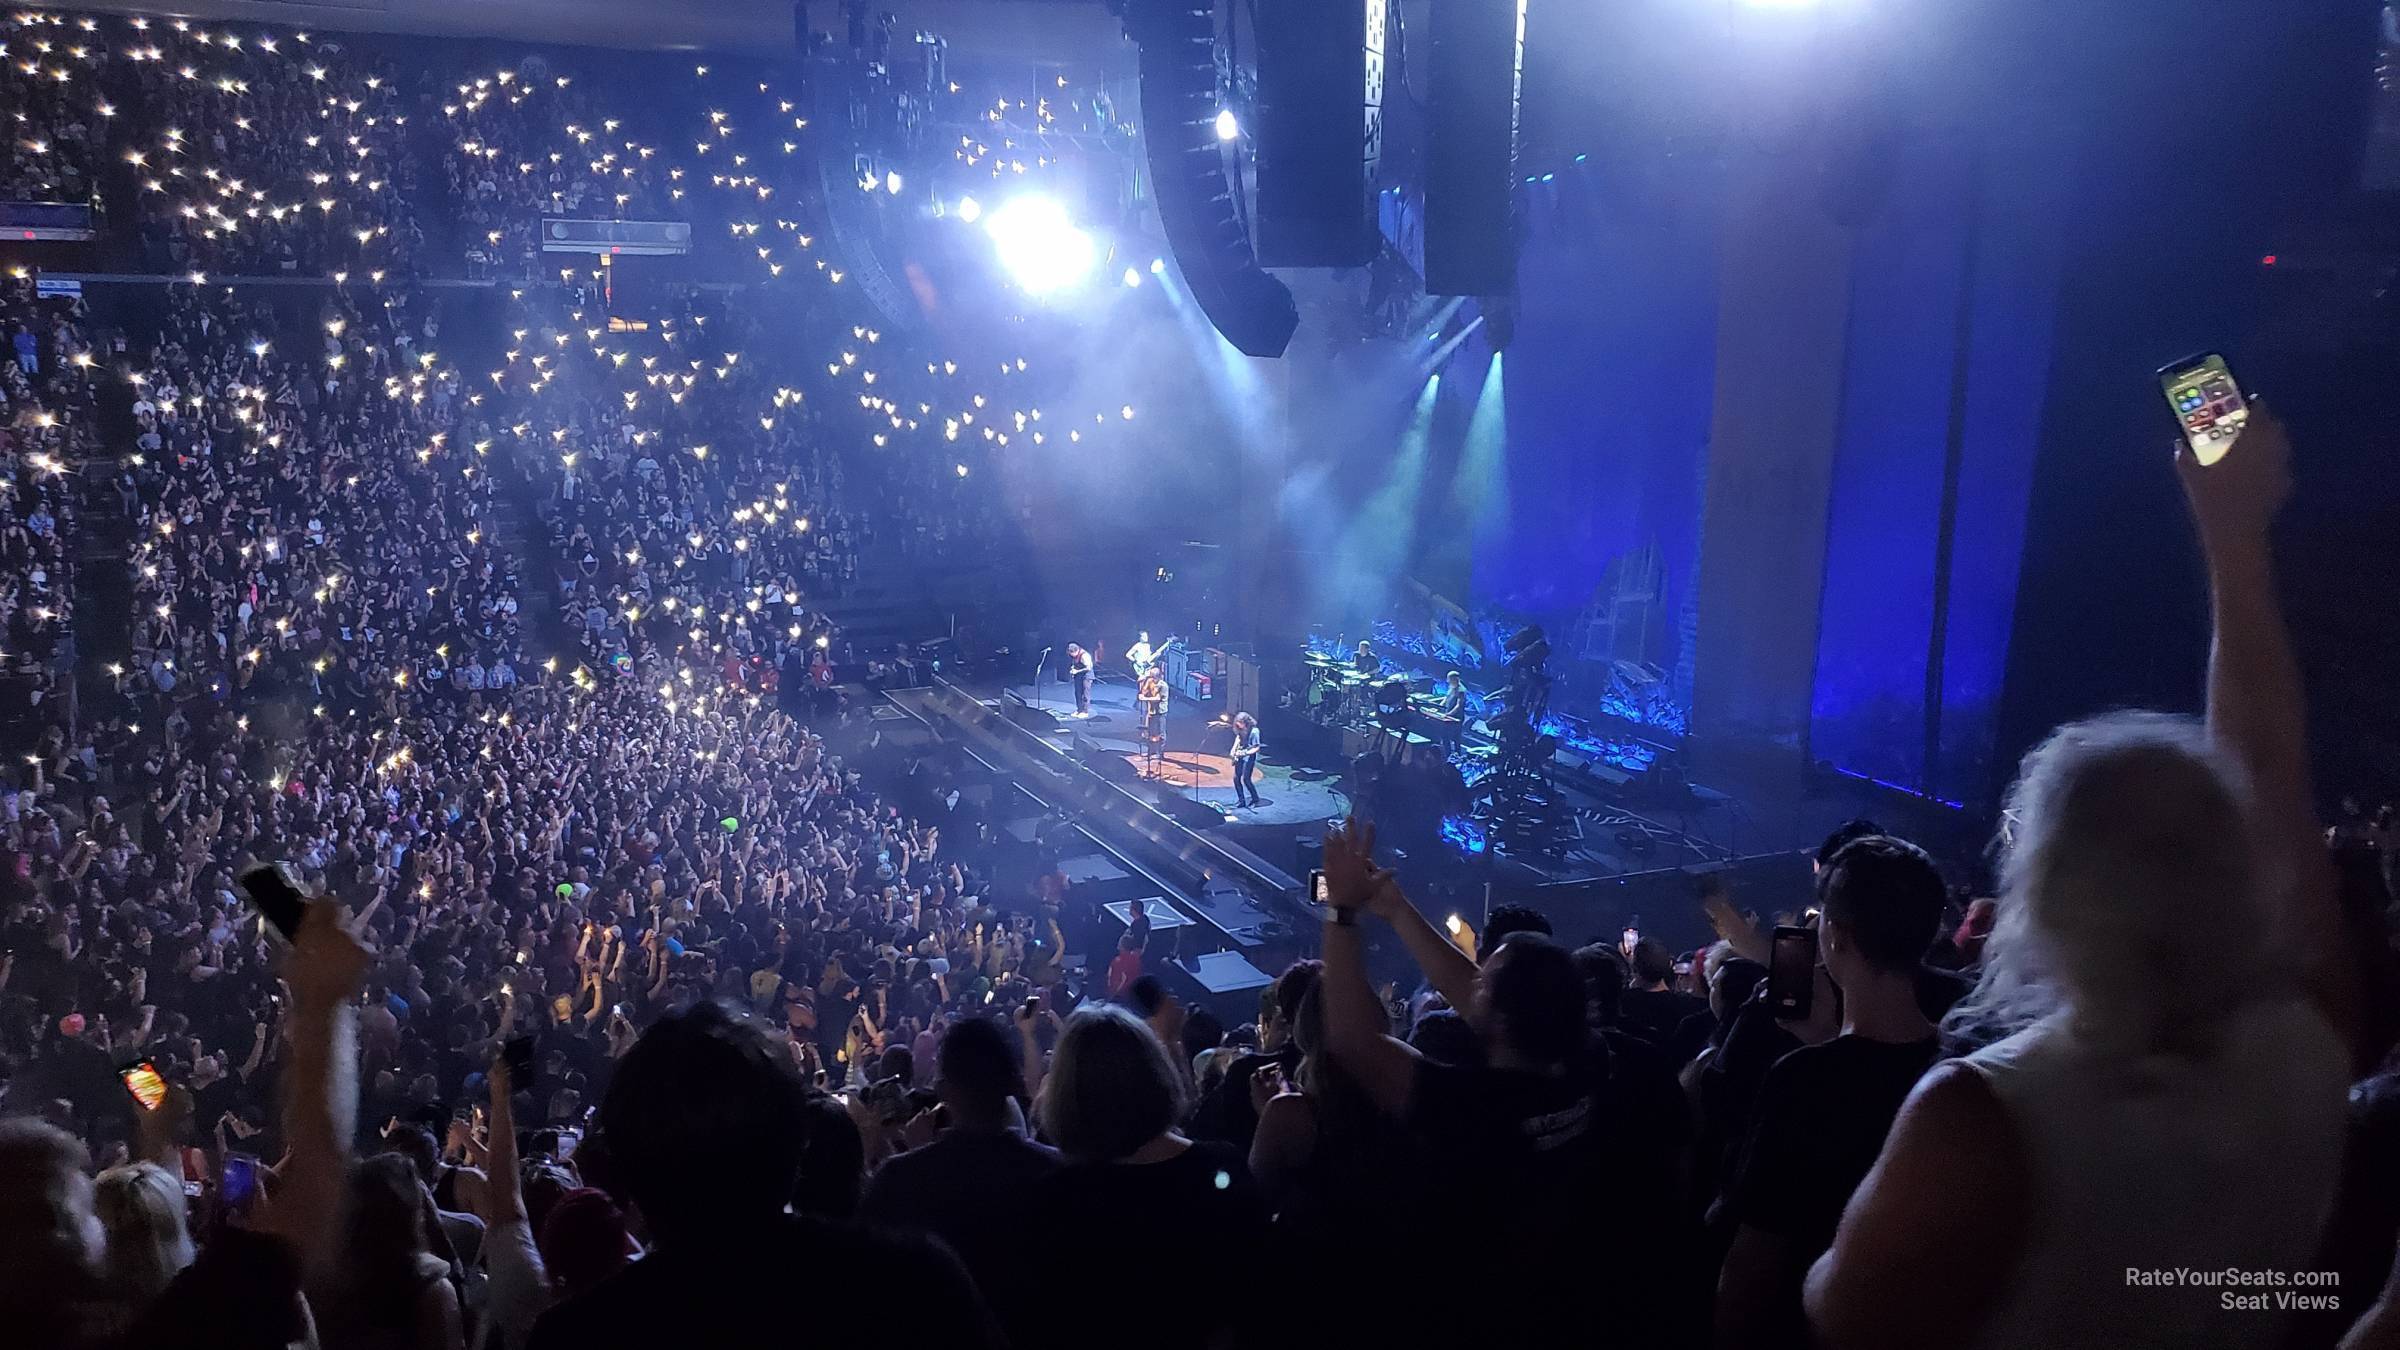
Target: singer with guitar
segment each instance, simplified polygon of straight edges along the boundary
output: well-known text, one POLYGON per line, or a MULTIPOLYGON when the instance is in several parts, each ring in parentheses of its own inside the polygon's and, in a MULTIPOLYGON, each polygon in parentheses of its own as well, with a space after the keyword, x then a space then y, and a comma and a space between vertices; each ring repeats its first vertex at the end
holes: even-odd
POLYGON ((1255 718, 1248 712, 1240 712, 1233 717, 1234 740, 1232 749, 1233 777, 1237 798, 1237 807, 1255 807, 1261 804, 1255 785, 1254 776, 1261 745, 1260 732, 1255 718))

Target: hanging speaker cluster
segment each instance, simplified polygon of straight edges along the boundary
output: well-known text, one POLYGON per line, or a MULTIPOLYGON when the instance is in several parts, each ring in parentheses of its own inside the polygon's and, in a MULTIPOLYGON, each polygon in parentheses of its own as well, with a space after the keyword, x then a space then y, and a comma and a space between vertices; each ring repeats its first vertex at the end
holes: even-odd
POLYGON ((1139 48, 1140 104, 1154 194, 1166 239, 1195 302, 1229 343, 1250 356, 1279 357, 1286 349, 1299 320, 1290 290, 1261 268, 1234 197, 1217 131, 1219 101, 1213 0, 1127 0, 1124 24, 1139 48))

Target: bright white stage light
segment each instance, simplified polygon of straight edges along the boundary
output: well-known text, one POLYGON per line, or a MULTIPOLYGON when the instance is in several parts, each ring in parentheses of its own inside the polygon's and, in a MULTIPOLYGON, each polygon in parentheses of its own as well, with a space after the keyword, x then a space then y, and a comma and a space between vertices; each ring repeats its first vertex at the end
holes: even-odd
POLYGON ((961 198, 955 208, 958 217, 963 223, 974 224, 982 215, 982 205, 974 198, 970 196, 961 198))
POLYGON ((1154 258, 1149 265, 1149 271, 1153 276, 1163 275, 1166 269, 1164 258, 1154 258))
POLYGON ((889 171, 885 177, 885 187, 888 193, 896 195, 903 190, 904 182, 902 175, 896 171, 889 171))
POLYGON ((1142 283, 1142 274, 1136 269, 1129 267, 1123 273, 1123 284, 1129 288, 1136 288, 1142 283))
POLYGON ((1039 297, 1086 281, 1098 261, 1098 250, 1090 235, 1074 225, 1065 208, 1053 199, 1035 194, 1012 199, 992 211, 983 226, 993 239, 1001 262, 1026 293, 1039 297))
POLYGON ((1240 133, 1239 122, 1231 109, 1220 109, 1215 116, 1214 123, 1215 133, 1218 139, 1228 141, 1236 139, 1240 133))

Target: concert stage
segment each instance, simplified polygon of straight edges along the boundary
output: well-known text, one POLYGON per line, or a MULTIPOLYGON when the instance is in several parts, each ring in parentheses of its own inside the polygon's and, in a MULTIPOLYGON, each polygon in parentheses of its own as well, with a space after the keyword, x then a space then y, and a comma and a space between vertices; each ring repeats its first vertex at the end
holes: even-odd
MULTIPOLYGON (((944 745, 972 757, 997 785, 995 823, 1010 836, 1051 850, 1078 897, 1105 913, 1106 943, 1124 930, 1130 900, 1143 900, 1153 915, 1152 971, 1168 977, 1186 1001, 1208 1002, 1232 1022, 1255 1017, 1254 990, 1315 942, 1315 915, 1301 901, 1305 872, 1290 870, 1292 836, 1322 837, 1319 818, 1272 831, 1283 838, 1274 861, 1251 851, 1225 822, 1233 798, 1229 775, 1221 788, 1142 779, 1124 750, 1138 724, 1128 687, 1095 690, 1095 718, 1061 723, 1018 696, 1034 692, 961 686, 939 676, 931 687, 886 691, 890 716, 912 718, 944 745)), ((1275 779, 1262 773, 1261 791, 1273 809, 1296 816, 1304 802, 1336 815, 1343 807, 1337 793, 1313 783, 1275 803, 1275 779)), ((1107 964, 1105 945, 1080 950, 1091 979, 1107 964)), ((1208 718, 1194 709, 1179 718, 1193 729, 1176 737, 1178 743, 1197 737, 1208 718)), ((1167 755, 1171 765, 1200 753, 1184 748, 1167 755)))
POLYGON ((1013 685, 984 697, 999 699, 1002 712, 1060 752, 1081 758, 1096 755, 1118 760, 1154 792, 1167 793, 1231 817, 1227 824, 1274 827, 1317 825, 1347 816, 1351 803, 1340 787, 1341 765, 1297 762, 1293 747, 1279 746, 1271 735, 1265 739, 1256 776, 1260 806, 1236 810, 1232 779, 1231 728, 1209 724, 1222 715, 1217 707, 1173 693, 1166 719, 1165 761, 1147 776, 1134 685, 1128 680, 1109 680, 1094 686, 1090 719, 1075 719, 1071 686, 1063 682, 1013 685))

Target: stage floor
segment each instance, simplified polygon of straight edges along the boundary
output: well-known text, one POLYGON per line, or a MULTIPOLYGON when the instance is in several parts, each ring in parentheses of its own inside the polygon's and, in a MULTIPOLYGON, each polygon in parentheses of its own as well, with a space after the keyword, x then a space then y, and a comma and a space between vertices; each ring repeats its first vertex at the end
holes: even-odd
MULTIPOLYGON (((1255 781, 1261 804, 1251 808, 1235 808, 1230 752, 1232 733, 1230 727, 1209 725, 1222 714, 1214 705, 1197 703, 1175 695, 1167 716, 1167 749, 1160 782, 1189 798, 1216 806, 1243 825, 1280 826, 1319 823, 1346 817, 1350 801, 1340 790, 1338 776, 1316 766, 1295 765, 1279 757, 1273 743, 1263 745, 1255 781)), ((1073 718, 1072 688, 1062 683, 1012 686, 1008 696, 1048 711, 1060 719, 1060 730, 1045 739, 1070 754, 1076 735, 1122 758, 1139 773, 1144 767, 1139 715, 1131 682, 1109 681, 1094 686, 1091 718, 1073 718)))

